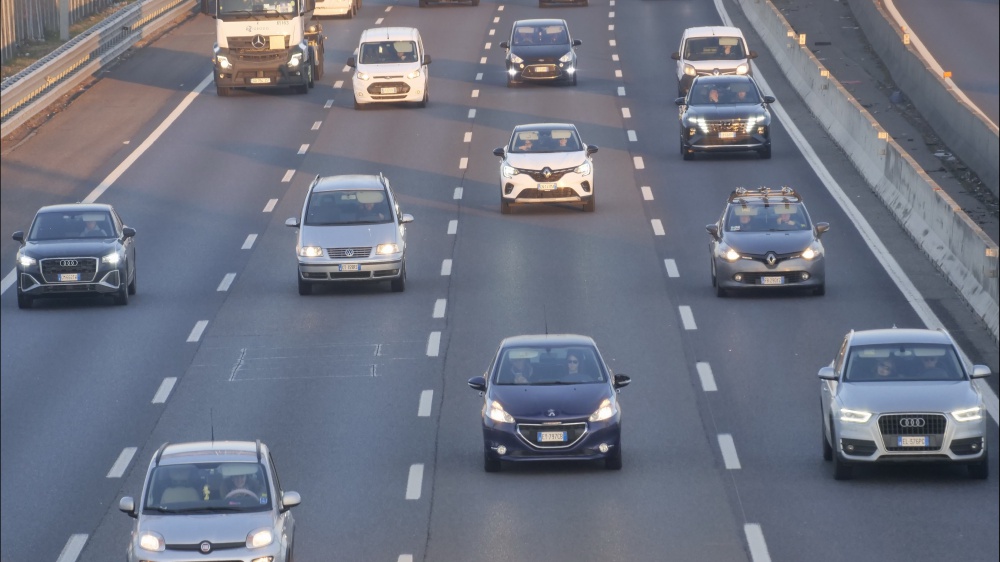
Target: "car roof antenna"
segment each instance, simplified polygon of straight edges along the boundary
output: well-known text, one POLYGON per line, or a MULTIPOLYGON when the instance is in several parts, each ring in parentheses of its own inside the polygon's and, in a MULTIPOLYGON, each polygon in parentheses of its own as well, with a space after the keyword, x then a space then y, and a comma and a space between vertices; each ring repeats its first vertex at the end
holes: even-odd
POLYGON ((210 422, 211 440, 214 445, 214 407, 210 407, 210 422))

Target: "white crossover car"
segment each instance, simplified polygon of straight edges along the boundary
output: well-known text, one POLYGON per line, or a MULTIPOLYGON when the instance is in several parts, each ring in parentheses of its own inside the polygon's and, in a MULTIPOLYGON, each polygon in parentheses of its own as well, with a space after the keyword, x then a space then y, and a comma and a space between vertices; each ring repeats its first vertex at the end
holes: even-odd
POLYGON ((355 69, 352 81, 355 110, 374 103, 387 103, 406 102, 425 107, 429 98, 428 66, 432 60, 425 52, 418 29, 406 27, 379 27, 365 30, 362 34, 357 51, 348 60, 347 65, 355 69))

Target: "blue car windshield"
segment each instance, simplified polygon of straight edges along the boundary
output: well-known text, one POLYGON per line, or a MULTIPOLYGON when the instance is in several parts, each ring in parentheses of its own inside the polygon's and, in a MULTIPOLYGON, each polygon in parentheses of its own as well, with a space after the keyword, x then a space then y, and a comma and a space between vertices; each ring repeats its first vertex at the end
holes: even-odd
POLYGON ((610 379, 600 358, 593 347, 574 346, 536 347, 518 346, 505 349, 501 352, 494 375, 495 384, 506 385, 545 385, 605 383, 610 379))

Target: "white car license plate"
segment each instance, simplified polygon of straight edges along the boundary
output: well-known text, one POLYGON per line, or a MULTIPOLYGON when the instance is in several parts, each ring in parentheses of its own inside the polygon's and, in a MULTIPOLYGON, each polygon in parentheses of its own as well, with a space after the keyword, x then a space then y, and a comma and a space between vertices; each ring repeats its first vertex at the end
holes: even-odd
POLYGON ((542 443, 553 442, 563 442, 567 441, 567 433, 563 431, 544 431, 538 433, 538 441, 542 443))
POLYGON ((555 183, 539 183, 538 185, 538 189, 542 191, 556 190, 557 184, 555 183))
POLYGON ((65 282, 80 281, 80 273, 75 273, 69 274, 63 273, 65 274, 59 274, 59 281, 65 282))
POLYGON ((253 77, 255 78, 250 78, 250 83, 253 84, 266 84, 271 83, 271 78, 267 77, 253 77))
POLYGON ((928 447, 928 438, 925 436, 898 436, 898 446, 903 447, 928 447))
POLYGON ((761 276, 761 284, 766 285, 782 285, 784 282, 784 276, 761 276))
POLYGON ((398 93, 398 88, 396 87, 382 87, 381 90, 381 94, 394 94, 398 93))
POLYGON ((736 135, 735 132, 720 132, 719 134, 719 138, 724 139, 728 139, 735 138, 736 135))
POLYGON ((360 264, 341 264, 339 267, 339 271, 360 271, 360 264))

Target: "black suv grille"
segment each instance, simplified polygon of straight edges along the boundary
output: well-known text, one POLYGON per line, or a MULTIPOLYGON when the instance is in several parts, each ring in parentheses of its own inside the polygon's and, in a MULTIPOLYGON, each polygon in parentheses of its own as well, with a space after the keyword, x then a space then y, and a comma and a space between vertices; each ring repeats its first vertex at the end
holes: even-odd
POLYGON ((41 260, 40 264, 43 280, 47 283, 70 282, 93 282, 96 276, 98 264, 96 258, 48 258, 41 260), (78 274, 80 278, 70 281, 61 281, 59 276, 65 274, 78 274))
POLYGON ((745 133, 746 123, 744 119, 733 119, 729 120, 711 121, 706 122, 710 133, 726 132, 741 133, 745 133))
POLYGON ((945 416, 941 414, 915 413, 906 413, 902 414, 887 414, 879 417, 878 424, 887 451, 935 451, 941 449, 943 437, 947 424, 945 416), (906 436, 927 436, 927 447, 900 446, 898 438, 906 436))

